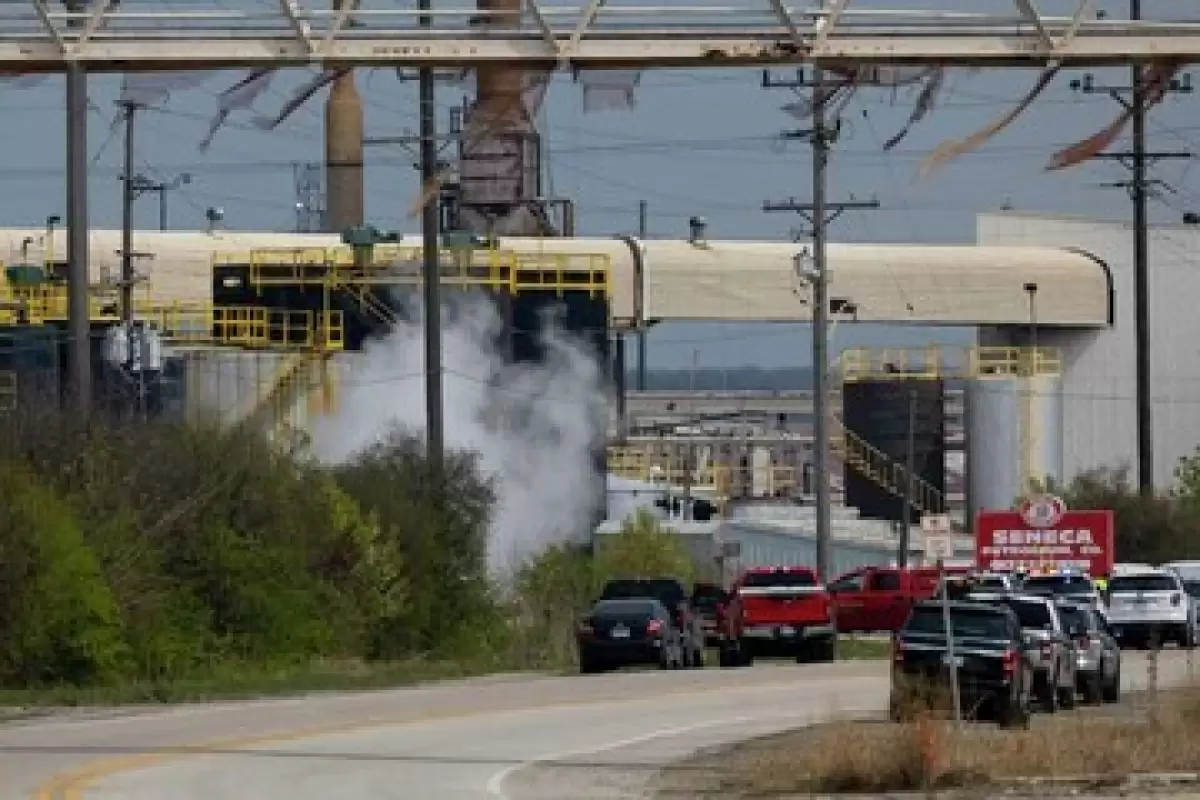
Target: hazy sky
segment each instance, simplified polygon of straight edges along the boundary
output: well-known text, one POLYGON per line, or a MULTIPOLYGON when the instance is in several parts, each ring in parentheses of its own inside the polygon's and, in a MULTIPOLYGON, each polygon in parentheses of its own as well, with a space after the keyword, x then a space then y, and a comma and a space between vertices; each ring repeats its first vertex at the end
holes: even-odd
MULTIPOLYGON (((577 199, 581 234, 600 235, 636 229, 638 200, 648 201, 652 236, 684 236, 690 215, 707 217, 710 237, 786 239, 802 220, 793 216, 762 213, 763 200, 809 196, 809 150, 800 142, 781 147, 777 131, 804 125, 779 110, 794 98, 787 89, 761 89, 761 71, 750 70, 657 71, 643 76, 633 112, 583 113, 580 87, 564 74, 554 80, 542 117, 548 184, 554 193, 577 199)), ((831 199, 878 197, 882 209, 843 215, 830 232, 833 241, 910 242, 972 242, 975 213, 1001 207, 1126 219, 1131 211, 1125 190, 1106 186, 1129 177, 1121 166, 1107 161, 1052 175, 1042 169, 1053 150, 1098 131, 1119 109, 1108 96, 1078 96, 1067 87, 1072 75, 1062 75, 1035 106, 991 145, 918 184, 913 175, 918 159, 943 140, 971 132, 1007 109, 1036 79, 1031 72, 976 73, 955 70, 939 107, 895 152, 881 153, 881 143, 900 128, 910 111, 915 92, 864 88, 848 109, 832 164, 831 199)), ((230 228, 291 230, 295 226, 293 165, 322 159, 323 97, 317 98, 274 133, 258 131, 244 112, 222 131, 207 154, 197 151, 220 91, 238 79, 240 73, 217 74, 204 88, 176 94, 164 108, 143 113, 136 130, 139 167, 163 179, 187 170, 195 176, 192 185, 170 195, 171 223, 177 227, 201 228, 206 206, 222 206, 230 228)), ((0 212, 5 225, 40 225, 47 215, 63 212, 64 121, 61 78, 34 89, 1 88, 7 123, 0 132, 5 192, 0 197, 0 212)), ((713 326, 675 324, 654 330, 651 364, 691 364, 694 352, 700 366, 809 363, 806 326, 713 326)), ((94 226, 118 226, 120 135, 110 129, 119 78, 93 78, 91 218, 94 226)), ((411 154, 396 146, 368 149, 367 207, 370 221, 382 228, 415 230, 415 221, 405 218, 415 190, 411 154)), ((385 69, 359 72, 369 136, 396 136, 416 128, 415 86, 385 69)), ((1200 125, 1195 96, 1177 94, 1152 113, 1151 149, 1200 151, 1200 125)), ((1170 186, 1152 206, 1155 219, 1177 221, 1183 210, 1200 208, 1200 188, 1189 160, 1162 163, 1153 172, 1170 186)), ((963 340, 964 332, 912 328, 886 331, 846 324, 836 334, 838 345, 938 339, 963 340)), ((281 77, 259 104, 261 113, 273 114, 309 71, 281 77)), ((946 0, 941 7, 1010 14, 1011 0, 946 0)), ((852 0, 853 8, 936 8, 933 0, 910 3, 852 0)), ((157 203, 148 196, 138 202, 137 225, 157 226, 157 203)), ((468 85, 439 87, 439 105, 444 109, 463 101, 468 85)), ((1100 84, 1127 86, 1128 71, 1096 73, 1100 84)), ((1076 0, 1042 0, 1045 13, 1067 13, 1076 0)), ((1147 0, 1146 17, 1167 16, 1174 3, 1147 0)), ((233 7, 266 0, 213 0, 213 5, 233 7)), ((1100 3, 1116 17, 1127 13, 1124 3, 1100 3)))

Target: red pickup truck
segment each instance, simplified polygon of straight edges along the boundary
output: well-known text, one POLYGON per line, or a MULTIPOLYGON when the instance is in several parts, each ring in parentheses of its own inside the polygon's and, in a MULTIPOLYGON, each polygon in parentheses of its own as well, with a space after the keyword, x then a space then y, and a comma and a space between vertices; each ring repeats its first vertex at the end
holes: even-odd
MULTIPOLYGON (((885 631, 897 631, 903 626, 914 603, 934 596, 939 586, 939 571, 935 568, 866 567, 847 573, 829 584, 829 591, 833 598, 838 631, 842 633, 885 631)), ((967 574, 970 568, 946 568, 947 575, 967 574)))
POLYGON ((741 574, 731 589, 729 602, 723 615, 720 642, 720 662, 722 666, 739 666, 751 664, 757 655, 794 656, 798 662, 826 662, 834 660, 837 634, 834 626, 831 599, 814 570, 806 567, 752 567, 741 574))

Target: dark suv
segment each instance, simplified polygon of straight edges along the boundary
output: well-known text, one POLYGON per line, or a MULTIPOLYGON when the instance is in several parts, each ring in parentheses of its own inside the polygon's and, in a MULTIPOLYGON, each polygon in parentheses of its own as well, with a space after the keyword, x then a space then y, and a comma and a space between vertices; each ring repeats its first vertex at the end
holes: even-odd
POLYGON ((603 588, 600 596, 601 600, 636 598, 652 598, 657 600, 670 612, 673 621, 681 633, 684 666, 698 668, 704 666, 704 654, 705 638, 699 616, 694 610, 685 587, 680 581, 668 578, 621 578, 608 581, 603 588))
POLYGON ((915 604, 908 619, 893 640, 890 716, 897 721, 907 718, 912 693, 924 687, 949 687, 956 677, 964 715, 968 718, 992 717, 1003 727, 1023 728, 1029 725, 1034 670, 1018 619, 1012 610, 1004 606, 952 601, 945 610, 938 602, 924 601, 915 604))

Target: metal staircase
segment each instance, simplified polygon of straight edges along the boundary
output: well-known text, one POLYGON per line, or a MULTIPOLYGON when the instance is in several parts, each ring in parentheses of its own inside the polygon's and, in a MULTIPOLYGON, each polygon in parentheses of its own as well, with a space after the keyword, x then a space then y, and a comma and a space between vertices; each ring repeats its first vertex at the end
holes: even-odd
POLYGON ((241 420, 240 424, 246 428, 268 428, 280 433, 296 427, 295 420, 297 408, 302 399, 308 398, 310 409, 327 412, 333 405, 334 389, 331 368, 333 352, 327 351, 298 352, 285 355, 281 366, 270 383, 270 388, 258 398, 253 407, 241 420))
MULTIPOLYGON (((901 499, 905 497, 906 468, 845 426, 839 415, 831 415, 835 425, 830 440, 831 455, 862 476, 891 494, 901 499)), ((946 503, 944 493, 919 475, 913 475, 911 498, 913 507, 923 513, 945 513, 946 503)))

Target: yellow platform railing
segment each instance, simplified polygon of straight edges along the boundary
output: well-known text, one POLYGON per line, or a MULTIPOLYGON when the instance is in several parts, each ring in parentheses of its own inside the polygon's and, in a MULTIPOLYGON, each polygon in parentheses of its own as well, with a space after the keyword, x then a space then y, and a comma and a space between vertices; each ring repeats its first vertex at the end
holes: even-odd
POLYGON ((855 348, 843 350, 838 362, 839 375, 842 381, 967 379, 1008 376, 1019 377, 1060 375, 1062 371, 1062 356, 1058 348, 984 347, 953 347, 933 346, 906 348, 855 348))
MULTIPOLYGON (((603 253, 525 252, 490 248, 441 248, 439 252, 440 276, 443 283, 452 286, 490 289, 515 294, 534 291, 577 292, 606 296, 611 294, 611 258, 603 253)), ((317 285, 342 288, 357 284, 369 286, 416 285, 422 281, 422 248, 410 245, 380 245, 374 248, 368 261, 357 263, 352 248, 273 248, 252 250, 247 253, 219 253, 214 256, 213 266, 248 266, 250 283, 257 286, 278 285, 317 285)))

